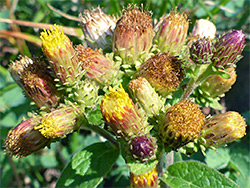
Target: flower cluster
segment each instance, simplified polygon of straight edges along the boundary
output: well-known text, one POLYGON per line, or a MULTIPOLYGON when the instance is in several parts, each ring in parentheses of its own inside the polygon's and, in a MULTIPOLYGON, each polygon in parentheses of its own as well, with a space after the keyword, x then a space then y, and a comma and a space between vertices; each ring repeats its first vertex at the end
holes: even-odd
MULTIPOLYGON (((108 16, 99 8, 84 12, 80 22, 88 48, 81 45, 74 46, 71 41, 64 33, 62 28, 56 25, 48 30, 41 31, 42 50, 47 60, 33 59, 24 56, 11 64, 9 69, 13 78, 23 90, 25 94, 37 105, 36 115, 25 120, 9 132, 5 142, 6 151, 15 156, 23 157, 41 149, 83 127, 93 131, 89 114, 96 111, 103 115, 99 126, 98 133, 105 131, 106 138, 118 142, 126 162, 145 164, 160 160, 163 153, 173 151, 182 151, 189 144, 195 143, 204 148, 212 148, 219 147, 243 137, 246 131, 246 124, 243 117, 238 112, 228 112, 206 118, 200 109, 201 106, 211 106, 232 87, 236 79, 235 67, 237 62, 241 57, 241 53, 244 48, 245 37, 241 30, 233 30, 219 37, 215 36, 216 27, 209 20, 198 20, 190 36, 188 36, 189 21, 185 13, 179 13, 176 9, 161 17, 157 23, 153 25, 151 13, 135 5, 130 5, 123 10, 120 18, 108 16)), ((158 174, 155 166, 143 174, 137 174, 133 171, 130 172, 131 187, 158 187, 158 174)))

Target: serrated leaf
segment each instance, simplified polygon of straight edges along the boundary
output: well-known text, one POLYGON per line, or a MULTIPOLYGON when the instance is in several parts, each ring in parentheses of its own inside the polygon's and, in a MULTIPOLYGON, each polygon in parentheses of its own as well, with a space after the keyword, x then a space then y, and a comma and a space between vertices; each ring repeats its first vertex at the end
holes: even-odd
POLYGON ((63 171, 57 183, 57 187, 63 187, 67 186, 71 187, 92 188, 97 187, 99 183, 103 180, 103 176, 107 174, 115 162, 119 155, 119 149, 107 142, 103 143, 96 143, 87 147, 73 156, 72 160, 68 164, 63 171))
POLYGON ((132 161, 128 161, 127 164, 129 167, 131 173, 132 171, 132 173, 137 175, 144 174, 149 171, 151 170, 157 165, 158 161, 156 160, 152 161, 150 161, 146 163, 140 163, 132 161))
POLYGON ((229 148, 217 148, 217 150, 216 152, 211 149, 208 150, 206 154, 206 158, 205 161, 207 164, 207 165, 211 167, 220 170, 218 169, 222 169, 226 167, 227 167, 228 164, 231 158, 230 157, 229 152, 230 152, 229 148))
POLYGON ((182 162, 176 163, 168 167, 167 172, 164 173, 163 177, 161 177, 161 180, 172 188, 178 188, 182 187, 189 188, 210 188, 214 187, 223 188, 239 188, 239 186, 234 182, 219 172, 215 170, 200 162, 194 161, 185 161, 187 162, 182 162))

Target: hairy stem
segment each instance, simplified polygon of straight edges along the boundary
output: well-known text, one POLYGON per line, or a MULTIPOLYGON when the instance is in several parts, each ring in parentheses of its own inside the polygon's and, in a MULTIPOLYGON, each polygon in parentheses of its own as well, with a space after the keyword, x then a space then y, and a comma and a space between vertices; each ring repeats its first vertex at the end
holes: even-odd
POLYGON ((96 132, 98 134, 102 136, 108 140, 116 146, 119 147, 119 143, 117 142, 116 141, 114 137, 106 130, 97 125, 87 124, 86 124, 81 128, 96 132))

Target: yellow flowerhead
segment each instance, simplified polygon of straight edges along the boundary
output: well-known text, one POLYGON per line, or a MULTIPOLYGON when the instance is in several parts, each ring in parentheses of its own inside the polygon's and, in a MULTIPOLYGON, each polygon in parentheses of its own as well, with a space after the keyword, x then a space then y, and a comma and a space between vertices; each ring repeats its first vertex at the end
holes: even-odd
POLYGON ((157 182, 158 176, 158 172, 157 174, 156 166, 154 169, 144 174, 140 175, 136 175, 131 173, 130 180, 131 188, 157 188, 158 186, 158 180, 157 182))
POLYGON ((190 101, 186 100, 177 103, 168 109, 163 118, 162 121, 159 126, 159 133, 163 143, 164 143, 166 147, 174 149, 178 149, 181 145, 182 146, 198 137, 200 133, 202 125, 204 124, 204 120, 205 116, 198 107, 199 106, 195 104, 190 101))
POLYGON ((75 106, 65 105, 64 105, 49 113, 44 115, 41 120, 41 123, 37 126, 35 126, 35 130, 39 130, 40 132, 44 137, 52 139, 57 138, 61 138, 70 133, 79 129, 83 120, 83 114, 81 114, 80 108, 75 106))
POLYGON ((128 93, 126 93, 121 84, 120 86, 121 88, 117 90, 109 86, 109 90, 110 94, 106 94, 101 103, 101 111, 104 119, 111 127, 116 134, 125 138, 127 138, 133 135, 144 132, 146 124, 144 123, 142 118, 137 109, 132 101, 129 97, 128 93))
POLYGON ((60 82, 66 85, 72 85, 75 81, 79 79, 81 71, 81 67, 78 61, 76 54, 76 52, 73 47, 72 43, 68 37, 63 33, 62 27, 58 28, 60 27, 56 25, 54 25, 54 30, 51 26, 49 30, 45 30, 42 32, 40 37, 42 41, 42 48, 45 55, 49 61, 52 68, 56 76, 59 78, 60 82))

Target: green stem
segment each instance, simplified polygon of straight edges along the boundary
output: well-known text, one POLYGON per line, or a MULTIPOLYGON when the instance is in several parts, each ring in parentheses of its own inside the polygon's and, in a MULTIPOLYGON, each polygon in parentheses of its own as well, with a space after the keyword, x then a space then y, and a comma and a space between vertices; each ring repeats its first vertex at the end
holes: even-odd
POLYGON ((93 131, 102 136, 108 140, 116 146, 119 147, 119 143, 118 142, 117 143, 115 139, 109 132, 97 125, 85 124, 86 125, 82 126, 83 129, 87 129, 88 130, 93 131))
POLYGON ((194 71, 194 75, 189 82, 187 87, 184 92, 180 100, 184 100, 188 99, 188 98, 192 93, 196 87, 200 85, 205 79, 214 74, 213 69, 212 71, 212 67, 211 63, 210 65, 203 64, 205 65, 197 66, 196 66, 194 71))

